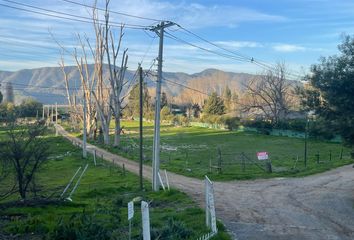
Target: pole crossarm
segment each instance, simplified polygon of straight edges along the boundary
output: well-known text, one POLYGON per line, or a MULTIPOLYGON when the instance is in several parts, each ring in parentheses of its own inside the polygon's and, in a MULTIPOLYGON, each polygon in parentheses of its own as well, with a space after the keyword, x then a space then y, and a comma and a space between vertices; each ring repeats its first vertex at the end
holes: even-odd
POLYGON ((152 26, 146 29, 147 30, 154 32, 160 37, 160 35, 159 31, 162 29, 167 28, 173 26, 179 26, 178 24, 171 21, 164 21, 160 23, 155 26, 152 26))

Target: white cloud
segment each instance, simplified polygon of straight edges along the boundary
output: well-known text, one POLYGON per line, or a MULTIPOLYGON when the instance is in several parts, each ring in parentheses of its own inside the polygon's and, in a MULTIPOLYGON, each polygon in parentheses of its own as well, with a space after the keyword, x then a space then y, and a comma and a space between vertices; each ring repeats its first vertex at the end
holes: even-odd
POLYGON ((282 52, 302 52, 308 50, 305 47, 297 45, 291 44, 276 44, 278 45, 274 45, 273 48, 275 51, 282 52))
MULTIPOLYGON (((282 16, 269 14, 255 10, 254 9, 241 7, 224 5, 219 4, 210 6, 182 1, 177 4, 173 4, 166 1, 150 0, 138 0, 134 1, 128 0, 121 0, 116 8, 112 3, 112 9, 119 11, 124 11, 126 13, 158 19, 166 19, 174 21, 185 27, 191 28, 214 27, 220 26, 232 28, 236 27, 243 22, 266 21, 273 22, 277 22, 286 20, 286 18, 282 16)), ((113 15, 117 19, 122 19, 131 22, 136 20, 129 18, 123 18, 117 15, 113 15)))
POLYGON ((258 48, 263 47, 263 44, 257 42, 247 41, 217 41, 213 43, 221 45, 224 47, 236 49, 247 48, 258 48))

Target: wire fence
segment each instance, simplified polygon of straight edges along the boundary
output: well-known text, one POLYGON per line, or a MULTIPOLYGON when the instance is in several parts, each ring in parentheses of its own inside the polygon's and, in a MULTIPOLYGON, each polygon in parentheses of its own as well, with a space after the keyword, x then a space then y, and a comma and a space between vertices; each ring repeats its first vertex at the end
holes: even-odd
MULTIPOLYGON (((207 174, 230 176, 236 178, 263 176, 270 174, 284 175, 295 174, 307 171, 310 173, 328 169, 337 166, 352 162, 351 157, 350 150, 345 148, 339 148, 336 145, 332 150, 324 149, 308 149, 306 157, 304 151, 295 151, 291 153, 279 151, 269 152, 269 160, 257 160, 257 152, 245 151, 245 152, 237 150, 233 151, 228 147, 224 148, 220 146, 188 145, 183 145, 175 146, 161 143, 160 156, 161 166, 168 170, 193 176, 203 176, 207 174)), ((122 138, 121 147, 115 152, 135 161, 139 159, 139 143, 138 139, 127 135, 122 138)), ((152 143, 147 140, 143 147, 143 151, 144 163, 149 164, 152 160, 152 143)))

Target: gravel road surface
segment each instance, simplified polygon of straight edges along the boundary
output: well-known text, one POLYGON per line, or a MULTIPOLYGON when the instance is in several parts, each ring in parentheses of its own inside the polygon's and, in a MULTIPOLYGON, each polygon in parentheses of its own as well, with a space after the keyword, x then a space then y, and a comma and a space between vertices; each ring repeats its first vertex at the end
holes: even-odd
MULTIPOLYGON (((236 239, 242 240, 259 239, 284 239, 288 240, 297 239, 317 239, 321 240, 330 239, 341 239, 345 240, 354 239, 354 168, 350 165, 323 173, 301 178, 282 178, 248 181, 214 182, 215 191, 216 211, 217 218, 221 220, 236 239)), ((204 185, 201 180, 183 176, 168 172, 170 185, 188 194, 202 206, 204 206, 204 185)), ((110 153, 104 150, 88 144, 88 151, 92 153, 95 149, 99 157, 102 153, 106 161, 111 161, 120 166, 124 165, 128 171, 138 174, 138 163, 110 153)), ((81 144, 81 140, 71 136, 61 126, 57 126, 59 133, 75 144, 81 144)), ((151 180, 152 172, 151 167, 144 166, 144 177, 151 180)))

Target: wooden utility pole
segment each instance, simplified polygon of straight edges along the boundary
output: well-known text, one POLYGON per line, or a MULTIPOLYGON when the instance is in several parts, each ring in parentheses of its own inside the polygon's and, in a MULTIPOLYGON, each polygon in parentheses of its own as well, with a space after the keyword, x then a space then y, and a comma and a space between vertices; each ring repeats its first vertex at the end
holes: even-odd
POLYGON ((53 123, 54 109, 53 103, 51 106, 51 115, 50 122, 53 123))
MULTIPOLYGON (((55 107, 55 112, 56 110, 55 117, 55 123, 57 126, 58 122, 58 107, 56 102, 55 107)), ((58 129, 56 126, 56 136, 58 136, 58 129)))
POLYGON ((50 121, 50 105, 48 105, 47 108, 47 121, 51 122, 50 121))
POLYGON ((86 97, 84 93, 83 100, 83 142, 82 146, 83 154, 83 158, 87 158, 87 154, 86 145, 87 137, 86 133, 87 135, 86 122, 86 97))
POLYGON ((143 83, 142 68, 140 64, 139 65, 139 104, 140 108, 139 115, 139 124, 140 144, 140 155, 139 153, 140 158, 139 169, 140 185, 140 189, 143 190, 143 83))
POLYGON ((153 176, 152 187, 154 191, 158 191, 160 185, 158 175, 159 170, 160 166, 160 122, 161 100, 161 93, 162 73, 163 51, 163 47, 164 29, 171 26, 176 24, 172 22, 165 22, 163 21, 155 27, 151 28, 150 30, 155 32, 159 37, 159 44, 158 67, 158 76, 156 86, 156 98, 155 109, 154 130, 153 151, 153 155, 152 172, 153 176))
POLYGON ((309 119, 307 118, 305 133, 305 138, 304 153, 304 163, 306 169, 307 166, 307 143, 308 139, 309 123, 309 119))

